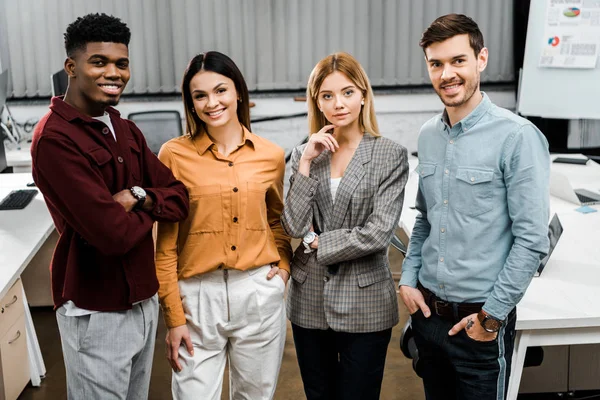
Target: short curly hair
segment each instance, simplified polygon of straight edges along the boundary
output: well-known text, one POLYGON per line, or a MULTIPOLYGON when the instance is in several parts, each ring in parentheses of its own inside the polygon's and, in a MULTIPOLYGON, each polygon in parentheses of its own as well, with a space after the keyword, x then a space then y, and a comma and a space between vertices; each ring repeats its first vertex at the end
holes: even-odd
POLYGON ((92 13, 78 18, 68 26, 64 35, 66 52, 68 57, 72 57, 73 53, 77 50, 85 50, 87 43, 98 42, 102 42, 121 43, 127 46, 129 45, 131 34, 130 30, 125 23, 120 20, 119 18, 102 13, 92 13))

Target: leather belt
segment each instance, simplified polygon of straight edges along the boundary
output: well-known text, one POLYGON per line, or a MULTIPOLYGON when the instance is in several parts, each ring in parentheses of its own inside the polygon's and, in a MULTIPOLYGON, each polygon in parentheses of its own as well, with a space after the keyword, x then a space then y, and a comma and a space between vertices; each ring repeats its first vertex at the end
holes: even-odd
POLYGON ((439 298, 432 292, 423 286, 418 282, 417 288, 420 290, 424 297, 426 303, 433 314, 435 314, 441 318, 455 322, 457 322, 469 315, 477 313, 481 310, 484 303, 461 303, 449 302, 439 298))

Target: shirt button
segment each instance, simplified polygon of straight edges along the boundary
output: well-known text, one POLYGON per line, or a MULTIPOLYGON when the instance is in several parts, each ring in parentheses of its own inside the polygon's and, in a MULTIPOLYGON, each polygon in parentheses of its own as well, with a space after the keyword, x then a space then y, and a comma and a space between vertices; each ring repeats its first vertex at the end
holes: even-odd
POLYGON ((452 140, 449 141, 450 144, 454 144, 454 141, 452 140))
POLYGON ((443 289, 445 287, 443 286, 445 285, 441 284, 440 283, 439 288, 443 289))
POLYGON ((440 257, 439 261, 440 259, 440 262, 444 262, 444 257, 440 257))
POLYGON ((326 276, 323 278, 324 282, 328 282, 329 278, 326 276))
POLYGON ((443 202, 444 204, 448 204, 448 200, 446 198, 443 202))
POLYGON ((109 128, 105 127, 102 129, 102 133, 105 135, 107 135, 109 132, 109 128))
POLYGON ((233 217, 233 222, 236 223, 238 222, 238 218, 237 217, 233 217))
POLYGON ((228 165, 228 166, 232 167, 233 166, 233 162, 229 162, 228 165))
POLYGON ((233 190, 233 192, 238 192, 238 188, 236 187, 234 187, 233 190))
POLYGON ((474 182, 475 180, 474 176, 473 178, 472 176, 470 179, 471 182, 474 182))
POLYGON ((123 159, 121 156, 118 156, 117 159, 119 163, 123 163, 124 160, 123 159))
POLYGON ((446 176, 447 175, 449 174, 449 170, 447 168, 445 171, 446 176))
POLYGON ((441 230, 441 233, 445 233, 445 228, 441 228, 440 232, 441 230))
POLYGON ((231 250, 234 251, 236 250, 236 246, 231 246, 231 250))

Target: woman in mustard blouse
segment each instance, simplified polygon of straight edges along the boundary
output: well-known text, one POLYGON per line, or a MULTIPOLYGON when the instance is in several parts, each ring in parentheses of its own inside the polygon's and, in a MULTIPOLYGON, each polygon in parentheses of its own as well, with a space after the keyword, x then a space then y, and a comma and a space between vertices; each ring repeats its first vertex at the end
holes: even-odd
POLYGON ((162 223, 158 225, 156 260, 157 273, 160 284, 159 296, 167 326, 167 357, 173 369, 172 391, 174 399, 220 399, 225 362, 229 359, 231 398, 273 399, 282 357, 286 330, 283 297, 286 283, 289 276, 290 242, 280 223, 283 201, 284 151, 276 145, 251 133, 250 126, 248 89, 241 73, 233 61, 224 54, 212 51, 193 57, 184 73, 182 89, 188 134, 165 143, 158 156, 186 186, 190 196, 189 218, 178 223, 162 223))

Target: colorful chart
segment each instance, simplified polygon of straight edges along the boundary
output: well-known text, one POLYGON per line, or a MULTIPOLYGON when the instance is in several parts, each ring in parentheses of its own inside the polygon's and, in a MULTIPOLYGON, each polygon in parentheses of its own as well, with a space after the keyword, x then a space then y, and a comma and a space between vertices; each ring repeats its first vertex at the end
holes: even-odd
POLYGON ((548 45, 550 45, 554 47, 558 46, 558 45, 560 42, 560 40, 558 36, 553 36, 555 37, 550 37, 548 40, 548 45))
POLYGON ((580 15, 581 11, 579 8, 573 7, 568 7, 570 8, 566 8, 563 12, 563 15, 567 17, 576 17, 580 15))

